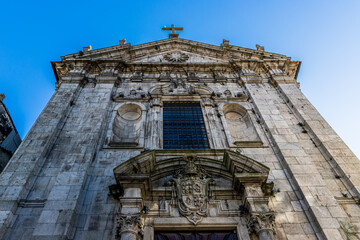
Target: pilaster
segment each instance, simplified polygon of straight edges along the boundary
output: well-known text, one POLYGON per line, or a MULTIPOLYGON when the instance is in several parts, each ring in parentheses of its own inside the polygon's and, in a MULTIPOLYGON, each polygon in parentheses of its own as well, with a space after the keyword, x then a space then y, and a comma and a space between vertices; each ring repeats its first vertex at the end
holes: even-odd
POLYGON ((331 164, 335 172, 349 187, 353 196, 359 198, 360 198, 360 161, 347 146, 331 127, 307 99, 298 87, 292 84, 278 84, 279 91, 288 102, 306 130, 307 130, 322 153, 331 164))
MULTIPOLYGON (((312 156, 307 154, 304 141, 300 141, 300 133, 296 130, 298 126, 298 121, 286 103, 275 88, 266 83, 261 85, 249 84, 244 84, 254 104, 257 114, 261 121, 273 148, 288 175, 289 180, 302 205, 303 210, 311 223, 317 234, 318 238, 331 239, 342 239, 339 222, 344 221, 346 214, 328 188, 317 169, 316 165, 313 162, 312 156), (341 213, 336 215, 330 214, 331 208, 335 208, 341 213)), ((295 89, 297 86, 293 83, 288 83, 295 89)))
POLYGON ((242 186, 243 192, 244 204, 249 212, 249 216, 247 224, 248 230, 250 233, 252 232, 256 234, 260 240, 275 240, 274 233, 275 214, 269 209, 268 204, 268 196, 266 196, 262 189, 262 187, 265 183, 267 176, 266 174, 241 174, 236 174, 236 178, 242 186))
POLYGON ((221 121, 220 117, 221 117, 219 112, 216 112, 215 106, 212 99, 208 98, 203 98, 201 102, 202 104, 203 113, 206 120, 205 121, 206 124, 208 129, 208 133, 210 133, 210 136, 208 136, 210 143, 214 149, 223 149, 228 147, 228 146, 226 142, 226 138, 221 121))
MULTIPOLYGON (((27 200, 40 199, 44 200, 44 205, 32 235, 32 239, 38 239, 42 237, 47 237, 63 239, 64 238, 70 238, 78 207, 80 200, 87 178, 89 168, 96 153, 101 134, 104 126, 109 107, 111 103, 110 97, 113 89, 113 84, 98 84, 94 85, 91 83, 82 87, 76 100, 71 103, 72 107, 62 127, 58 137, 53 147, 46 158, 46 165, 40 169, 38 181, 34 182, 34 187, 27 198, 27 200), (47 187, 41 191, 35 191, 35 189, 40 189, 43 183, 47 183, 47 187)), ((68 85, 62 84, 61 87, 68 85)))
POLYGON ((162 116, 163 112, 163 108, 162 110, 163 105, 162 101, 160 97, 155 97, 150 100, 150 107, 148 113, 146 127, 146 131, 145 138, 147 138, 145 141, 145 148, 150 149, 161 149, 163 145, 162 141, 163 129, 163 118, 162 116))
POLYGON ((31 129, 0 176, 0 239, 3 235, 17 209, 20 200, 27 197, 40 170, 44 163, 45 158, 55 141, 59 133, 59 129, 63 126, 64 122, 73 103, 77 97, 80 88, 78 84, 67 84, 57 89, 31 129))

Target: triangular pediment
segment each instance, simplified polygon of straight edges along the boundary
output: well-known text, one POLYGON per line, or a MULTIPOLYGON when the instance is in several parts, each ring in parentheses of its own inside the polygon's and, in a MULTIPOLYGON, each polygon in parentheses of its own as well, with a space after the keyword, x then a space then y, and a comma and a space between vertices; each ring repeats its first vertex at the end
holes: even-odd
POLYGON ((184 51, 176 50, 171 50, 173 51, 169 51, 158 54, 152 54, 145 57, 143 57, 133 61, 135 63, 190 63, 188 64, 197 63, 226 63, 227 61, 226 59, 216 58, 212 57, 202 56, 198 54, 195 54, 184 51))
POLYGON ((218 46, 179 38, 174 39, 166 39, 148 43, 132 46, 131 44, 120 41, 119 45, 109 47, 105 48, 92 50, 88 48, 84 48, 84 51, 64 56, 61 60, 73 60, 77 59, 86 60, 121 60, 126 62, 141 63, 165 63, 169 62, 174 63, 220 63, 229 62, 230 59, 251 59, 255 60, 274 59, 286 59, 288 58, 284 55, 266 52, 262 49, 255 50, 231 45, 222 45, 218 46))

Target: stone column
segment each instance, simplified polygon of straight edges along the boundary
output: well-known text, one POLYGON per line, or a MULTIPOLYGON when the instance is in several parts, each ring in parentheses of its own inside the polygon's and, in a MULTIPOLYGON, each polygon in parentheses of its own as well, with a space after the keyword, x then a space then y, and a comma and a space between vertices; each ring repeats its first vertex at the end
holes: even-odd
POLYGON ((267 174, 255 174, 241 173, 236 176, 242 187, 243 191, 244 200, 244 204, 249 211, 250 215, 247 224, 249 232, 254 232, 258 236, 259 240, 275 240, 274 233, 274 228, 275 216, 273 212, 269 210, 268 205, 268 198, 263 192, 262 188, 266 183, 267 174))
POLYGON ((145 148, 152 149, 162 149, 163 144, 162 143, 163 128, 162 107, 163 105, 161 99, 157 97, 156 97, 150 100, 150 108, 148 112, 148 116, 147 118, 148 120, 146 124, 145 143, 145 148))
POLYGON ((212 148, 217 149, 223 149, 228 147, 226 142, 226 138, 223 127, 221 123, 220 115, 221 114, 216 112, 213 101, 209 98, 203 98, 201 103, 202 103, 204 114, 204 119, 207 129, 209 142, 213 145, 212 148))
POLYGON ((259 239, 260 240, 275 240, 274 233, 274 229, 273 224, 274 226, 275 217, 274 213, 270 212, 265 212, 267 213, 252 213, 249 219, 248 223, 248 227, 250 232, 252 231, 255 232, 259 239))
POLYGON ((125 240, 136 240, 141 239, 142 231, 142 227, 141 218, 140 214, 128 215, 119 214, 117 218, 118 228, 118 239, 125 240))
POLYGON ((142 239, 143 231, 143 226, 140 211, 142 207, 141 188, 130 184, 123 184, 124 189, 124 193, 123 197, 120 197, 121 209, 120 213, 117 216, 117 239, 124 240, 135 240, 142 239))

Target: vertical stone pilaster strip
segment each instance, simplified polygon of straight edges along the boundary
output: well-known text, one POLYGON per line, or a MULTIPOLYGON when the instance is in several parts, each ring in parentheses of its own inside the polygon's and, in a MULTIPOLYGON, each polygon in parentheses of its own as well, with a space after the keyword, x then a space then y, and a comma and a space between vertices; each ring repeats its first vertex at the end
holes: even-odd
POLYGON ((300 90, 293 84, 278 84, 279 91, 292 107, 293 111, 302 122, 312 137, 322 153, 331 164, 338 176, 345 180, 353 195, 360 197, 360 161, 319 113, 308 100, 300 90))
POLYGON ((217 149, 223 149, 228 147, 227 143, 226 142, 226 138, 221 121, 219 113, 216 113, 213 102, 210 98, 205 98, 203 99, 202 100, 202 104, 205 118, 204 120, 208 129, 209 134, 210 132, 210 136, 208 136, 209 141, 213 141, 209 143, 212 144, 212 148, 217 149))
MULTIPOLYGON (((261 188, 261 183, 257 182, 248 182, 246 183, 242 183, 244 190, 243 194, 244 198, 244 202, 248 209, 249 209, 250 215, 248 220, 247 225, 249 232, 254 232, 258 236, 259 240, 275 240, 274 233, 275 214, 268 208, 268 197, 264 195, 264 194, 261 188)), ((243 182, 241 178, 239 178, 240 183, 243 182)))
POLYGON ((162 110, 163 104, 160 98, 153 98, 150 102, 150 108, 148 112, 146 127, 145 140, 145 148, 150 149, 162 149, 163 145, 162 141, 163 137, 163 108, 162 110))
POLYGON ((112 84, 98 84, 94 87, 86 87, 82 88, 76 101, 72 104, 73 106, 67 118, 56 142, 54 147, 47 157, 46 162, 49 164, 42 169, 42 173, 51 172, 53 181, 43 210, 33 232, 33 237, 38 238, 48 236, 63 238, 70 238, 83 187, 85 184, 90 166, 97 150, 103 128, 105 125, 105 120, 108 114, 108 109, 111 103, 112 84), (57 213, 59 216, 54 224, 54 220, 46 216, 57 213), (58 196, 58 189, 68 189, 68 193, 58 196), (66 169, 62 168, 66 162, 66 169), (48 232, 43 232, 46 227, 48 232))
POLYGON ((34 179, 44 162, 44 159, 49 150, 56 140, 59 130, 64 123, 64 121, 80 89, 79 84, 63 84, 57 89, 40 115, 28 133, 4 170, 0 175, 0 192, 2 193, 0 199, 0 238, 3 236, 17 208, 20 199, 26 198, 27 192, 32 186, 34 179), (21 181, 13 182, 9 179, 19 179, 20 176, 21 181))
POLYGON ((263 126, 274 150, 277 154, 283 167, 289 174, 289 179, 300 200, 304 201, 304 211, 316 233, 319 238, 328 239, 335 239, 341 237, 339 221, 342 219, 334 217, 330 214, 330 208, 335 208, 339 210, 342 216, 346 216, 346 214, 331 193, 312 160, 310 155, 307 154, 296 134, 292 131, 297 120, 294 115, 290 114, 291 110, 277 90, 271 85, 266 83, 262 84, 244 84, 247 90, 263 123, 263 126))

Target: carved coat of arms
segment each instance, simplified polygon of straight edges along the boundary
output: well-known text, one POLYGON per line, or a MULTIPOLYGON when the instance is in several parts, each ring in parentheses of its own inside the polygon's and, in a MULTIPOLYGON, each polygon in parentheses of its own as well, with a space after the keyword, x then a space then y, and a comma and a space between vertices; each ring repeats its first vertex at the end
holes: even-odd
POLYGON ((197 166, 194 162, 197 158, 193 156, 186 156, 185 159, 188 162, 184 168, 178 172, 170 182, 173 187, 173 198, 176 198, 179 211, 185 217, 194 224, 196 224, 201 221, 203 217, 207 216, 208 210, 208 202, 211 197, 211 185, 215 185, 215 181, 199 166, 197 166))

